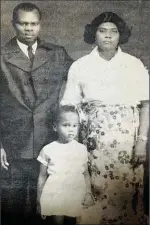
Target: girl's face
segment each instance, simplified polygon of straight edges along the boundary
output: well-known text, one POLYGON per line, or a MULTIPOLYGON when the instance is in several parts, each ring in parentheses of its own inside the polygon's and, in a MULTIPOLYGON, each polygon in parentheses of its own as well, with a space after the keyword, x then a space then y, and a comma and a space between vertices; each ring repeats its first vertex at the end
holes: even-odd
POLYGON ((113 23, 109 22, 105 22, 101 24, 100 24, 98 28, 97 27, 96 36, 96 42, 99 48, 104 51, 109 50, 115 50, 118 45, 120 36, 117 26, 113 23))
POLYGON ((79 118, 77 113, 71 112, 66 112, 62 113, 60 117, 57 126, 56 124, 56 129, 54 130, 56 130, 58 135, 58 139, 61 143, 65 143, 69 142, 73 140, 77 137, 78 133, 79 125, 79 118))

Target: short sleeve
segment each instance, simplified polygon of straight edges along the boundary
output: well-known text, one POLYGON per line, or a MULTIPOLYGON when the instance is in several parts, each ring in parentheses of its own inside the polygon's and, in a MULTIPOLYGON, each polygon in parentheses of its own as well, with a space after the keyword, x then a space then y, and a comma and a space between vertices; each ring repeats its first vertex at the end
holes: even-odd
POLYGON ((80 82, 78 79, 78 65, 76 63, 78 62, 74 62, 70 68, 68 74, 68 78, 66 86, 63 97, 60 103, 60 105, 76 105, 80 103, 81 103, 82 99, 82 91, 81 87, 80 82))
POLYGON ((46 154, 45 149, 44 147, 40 152, 37 158, 37 160, 45 166, 48 166, 49 160, 50 162, 50 157, 46 154))
POLYGON ((149 100, 149 74, 147 69, 146 69, 141 61, 142 60, 138 60, 138 63, 137 68, 138 68, 136 76, 136 83, 137 95, 138 101, 149 100))

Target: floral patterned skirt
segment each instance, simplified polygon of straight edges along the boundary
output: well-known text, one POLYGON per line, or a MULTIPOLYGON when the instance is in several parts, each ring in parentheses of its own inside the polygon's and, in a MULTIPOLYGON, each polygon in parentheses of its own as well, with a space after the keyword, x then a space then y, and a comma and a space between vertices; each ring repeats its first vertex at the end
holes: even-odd
POLYGON ((92 181, 93 194, 95 199, 95 205, 89 208, 83 217, 84 224, 121 225, 140 225, 145 224, 143 213, 143 165, 133 169, 132 164, 133 149, 135 144, 137 131, 139 124, 139 111, 136 107, 121 105, 103 105, 99 102, 91 102, 82 109, 88 119, 82 126, 81 133, 81 137, 84 144, 87 145, 89 151, 90 165, 90 169, 92 181))

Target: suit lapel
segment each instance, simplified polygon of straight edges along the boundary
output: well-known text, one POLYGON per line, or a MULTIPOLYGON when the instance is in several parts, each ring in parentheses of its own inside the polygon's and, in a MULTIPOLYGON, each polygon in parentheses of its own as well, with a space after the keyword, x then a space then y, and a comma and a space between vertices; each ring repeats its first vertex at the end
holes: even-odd
POLYGON ((54 51, 50 51, 53 49, 49 46, 46 46, 44 41, 43 41, 39 39, 38 40, 38 48, 37 48, 35 56, 33 61, 32 70, 34 70, 38 68, 39 67, 40 67, 51 58, 51 60, 54 54, 54 51))
POLYGON ((41 66, 47 61, 54 55, 54 51, 50 51, 52 48, 50 46, 46 46, 44 41, 38 39, 38 46, 33 62, 33 66, 31 63, 30 59, 25 55, 19 47, 17 43, 16 38, 14 38, 6 45, 4 55, 6 61, 27 72, 31 72, 31 71, 36 69, 41 66), (31 64, 32 65, 32 69, 31 66, 31 64))
POLYGON ((4 57, 6 61, 25 71, 28 72, 32 71, 31 70, 31 63, 29 58, 28 60, 28 58, 22 51, 19 47, 17 43, 16 38, 13 38, 6 46, 5 48, 4 57))
MULTIPOLYGON (((47 45, 45 42, 38 39, 38 48, 37 48, 33 63, 31 68, 31 62, 26 55, 22 52, 17 43, 16 38, 14 38, 5 46, 3 55, 6 61, 21 69, 26 72, 31 72, 42 66, 46 62, 50 59, 53 63, 55 56, 55 52, 50 44, 47 45)), ((18 101, 26 107, 29 108, 22 100, 21 96, 17 95, 17 97, 18 101)), ((38 102, 38 98, 37 101, 35 104, 38 102)), ((49 70, 51 69, 50 67, 49 70)))
POLYGON ((38 69, 37 68, 42 66, 43 64, 49 60, 49 58, 51 58, 54 52, 53 51, 47 52, 46 49, 40 48, 38 49, 37 50, 33 61, 32 70, 38 69))

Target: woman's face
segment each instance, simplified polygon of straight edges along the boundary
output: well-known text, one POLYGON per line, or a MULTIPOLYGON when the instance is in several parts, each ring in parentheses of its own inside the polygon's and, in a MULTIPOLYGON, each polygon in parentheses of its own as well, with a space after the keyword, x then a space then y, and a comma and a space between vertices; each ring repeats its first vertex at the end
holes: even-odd
POLYGON ((100 24, 98 28, 97 27, 96 36, 96 42, 99 48, 104 51, 109 50, 115 50, 118 45, 120 36, 117 26, 113 23, 109 22, 105 22, 101 24, 100 24))

